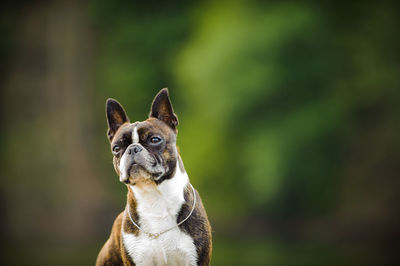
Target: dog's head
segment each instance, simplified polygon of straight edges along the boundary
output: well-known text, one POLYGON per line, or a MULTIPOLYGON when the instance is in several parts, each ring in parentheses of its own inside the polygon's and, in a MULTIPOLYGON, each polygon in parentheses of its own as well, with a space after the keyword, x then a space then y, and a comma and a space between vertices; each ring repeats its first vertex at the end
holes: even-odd
POLYGON ((176 140, 178 120, 173 110, 169 97, 167 89, 162 89, 155 97, 153 101, 148 119, 144 121, 131 123, 120 103, 113 99, 108 99, 106 105, 106 111, 108 123, 108 130, 107 134, 111 145, 111 151, 113 155, 113 162, 115 170, 120 177, 120 181, 130 185, 135 185, 141 182, 150 182, 158 184, 167 179, 172 178, 179 157, 176 146, 176 140))

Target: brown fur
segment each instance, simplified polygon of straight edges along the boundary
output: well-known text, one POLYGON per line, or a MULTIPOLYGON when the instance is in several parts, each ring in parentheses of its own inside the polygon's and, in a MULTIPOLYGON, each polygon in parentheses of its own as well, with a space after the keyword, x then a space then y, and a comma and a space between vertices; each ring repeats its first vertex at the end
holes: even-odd
POLYGON ((121 255, 124 251, 122 243, 121 232, 121 225, 124 213, 123 212, 118 215, 115 221, 112 228, 111 235, 102 248, 97 258, 96 265, 127 265, 123 261, 121 255))
MULTIPOLYGON (((206 266, 210 264, 210 261, 212 253, 212 242, 211 227, 207 215, 200 197, 199 193, 195 189, 197 203, 194 211, 188 220, 180 226, 181 230, 182 230, 192 237, 197 250, 198 258, 198 265, 206 266)), ((185 202, 182 207, 178 215, 177 221, 180 221, 186 217, 187 217, 192 207, 193 197, 193 192, 189 185, 185 189, 184 194, 185 202)))
MULTIPOLYGON (((97 258, 96 266, 110 265, 122 265, 126 266, 131 265, 135 265, 127 253, 123 243, 121 233, 122 227, 125 232, 133 234, 137 236, 139 232, 137 228, 131 223, 125 211, 119 214, 114 223, 112 228, 111 235, 102 248, 97 258)), ((130 188, 128 190, 127 201, 132 211, 132 218, 137 221, 139 219, 136 212, 136 201, 132 192, 130 188)))

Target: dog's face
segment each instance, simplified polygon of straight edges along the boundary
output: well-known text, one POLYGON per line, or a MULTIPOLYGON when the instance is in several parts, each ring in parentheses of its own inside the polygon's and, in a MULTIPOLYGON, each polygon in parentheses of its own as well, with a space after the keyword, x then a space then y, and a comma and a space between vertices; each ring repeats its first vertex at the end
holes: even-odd
POLYGON ((120 181, 130 185, 135 185, 142 182, 148 182, 158 184, 172 176, 175 170, 177 164, 178 156, 176 145, 176 138, 178 121, 170 102, 167 89, 162 89, 156 96, 153 101, 149 117, 146 121, 130 123, 128 118, 122 106, 116 101, 112 99, 108 99, 106 105, 106 111, 108 123, 108 135, 111 145, 111 151, 113 155, 113 162, 115 170, 120 177, 120 181))

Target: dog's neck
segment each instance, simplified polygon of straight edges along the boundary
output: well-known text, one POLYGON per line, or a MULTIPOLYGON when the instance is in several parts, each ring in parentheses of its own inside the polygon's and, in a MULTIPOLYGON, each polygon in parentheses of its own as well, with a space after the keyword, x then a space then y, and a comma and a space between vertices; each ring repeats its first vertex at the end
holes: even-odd
POLYGON ((180 166, 180 157, 176 165, 174 174, 172 178, 163 181, 161 184, 157 185, 153 182, 143 183, 128 187, 128 199, 127 203, 132 211, 133 217, 140 225, 146 231, 162 230, 163 225, 168 226, 175 222, 178 214, 184 202, 184 191, 190 182, 187 174, 183 167, 180 166))

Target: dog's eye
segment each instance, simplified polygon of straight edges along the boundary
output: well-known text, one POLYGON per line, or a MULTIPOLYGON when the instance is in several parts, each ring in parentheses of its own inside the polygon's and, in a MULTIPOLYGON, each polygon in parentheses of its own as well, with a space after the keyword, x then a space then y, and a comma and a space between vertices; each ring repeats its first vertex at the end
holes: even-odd
POLYGON ((115 155, 116 154, 120 151, 120 149, 119 145, 115 145, 112 149, 112 151, 115 155))
POLYGON ((150 138, 150 143, 155 144, 157 144, 161 142, 161 138, 156 136, 150 138))

